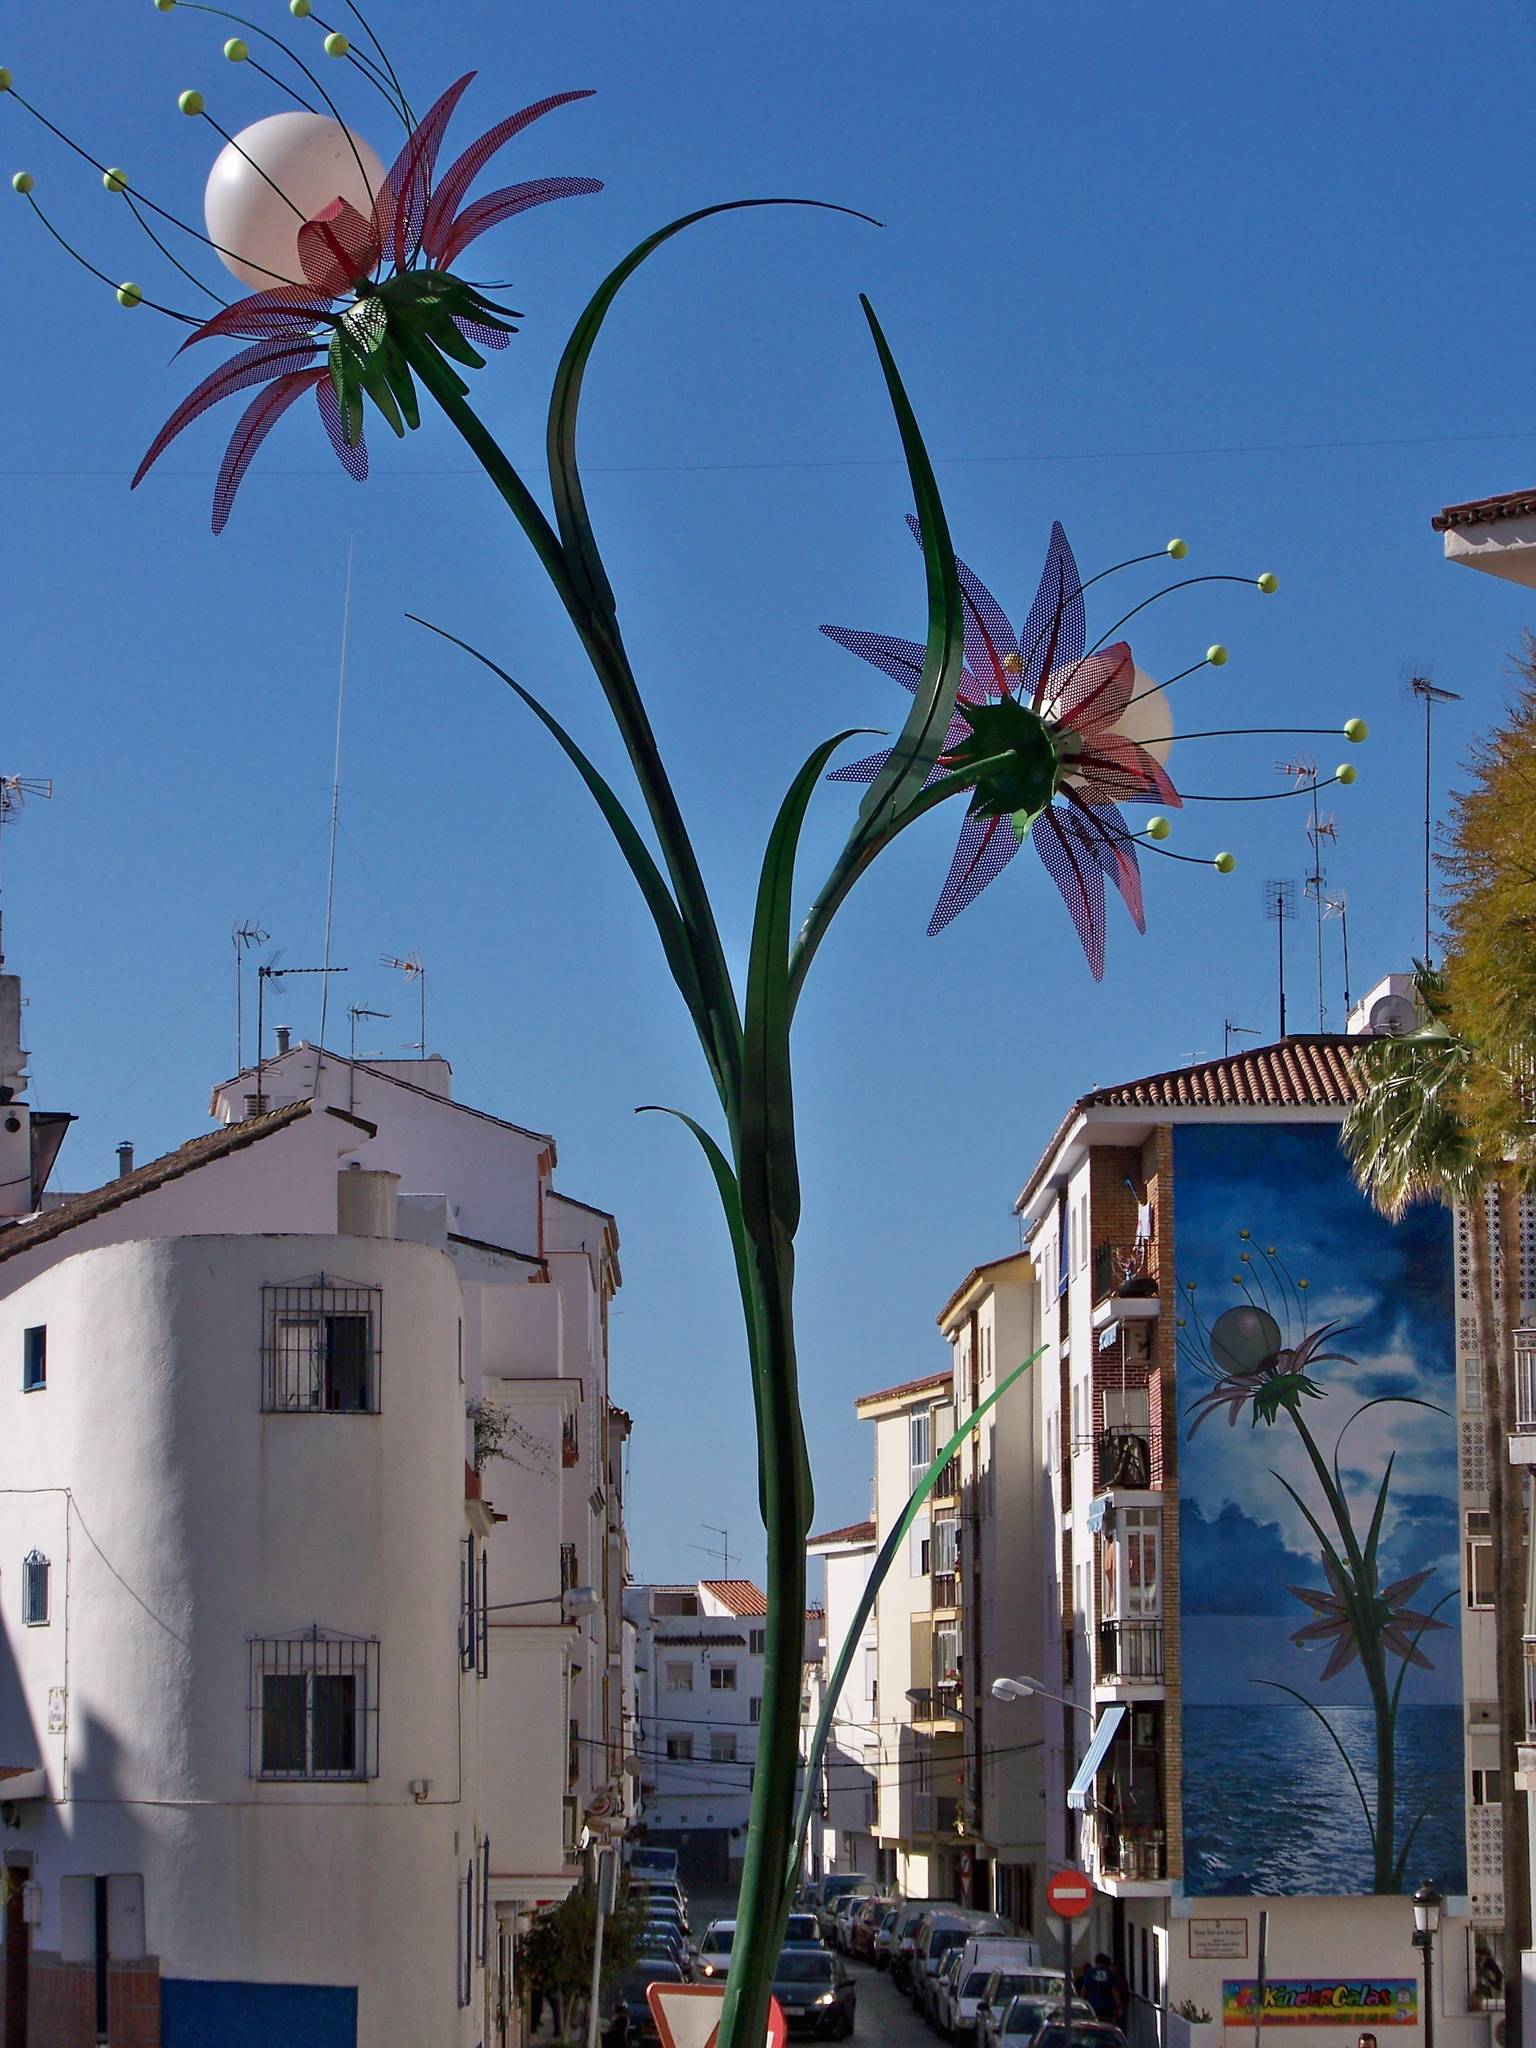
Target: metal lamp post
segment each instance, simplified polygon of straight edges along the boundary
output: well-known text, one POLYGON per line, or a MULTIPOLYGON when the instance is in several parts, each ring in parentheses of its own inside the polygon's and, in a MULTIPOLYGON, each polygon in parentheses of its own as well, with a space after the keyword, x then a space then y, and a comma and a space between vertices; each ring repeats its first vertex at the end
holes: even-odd
POLYGON ((1430 1881, 1424 1881, 1418 1887, 1412 1899, 1415 1928, 1412 1945, 1422 1953, 1424 1976, 1424 2048, 1434 2048, 1434 1990, 1433 1981, 1434 1945, 1444 1903, 1444 1897, 1430 1881))

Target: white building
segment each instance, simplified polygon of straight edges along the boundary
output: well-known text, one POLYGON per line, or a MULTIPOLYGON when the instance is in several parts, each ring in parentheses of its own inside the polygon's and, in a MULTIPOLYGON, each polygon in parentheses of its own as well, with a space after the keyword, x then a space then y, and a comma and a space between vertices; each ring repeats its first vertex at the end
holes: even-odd
POLYGON ((683 1882, 697 1890, 723 1889, 738 1878, 743 1859, 762 1706, 766 1603, 763 1593, 750 1581, 725 1580, 673 1585, 634 1585, 625 1594, 625 1610, 636 1627, 637 1751, 641 1761, 641 1806, 636 1818, 649 1845, 677 1849, 683 1882))
MULTIPOLYGON (((0 1224, 0 1799, 6 2010, 39 2041, 92 2042, 98 1961, 117 2048, 188 2048, 237 2035, 284 2048, 418 2048, 424 2042, 505 2047, 518 2039, 511 1947, 519 1907, 570 1887, 583 1828, 600 1837, 625 1825, 620 1448, 628 1421, 607 1400, 607 1313, 619 1276, 613 1219, 555 1192, 552 1140, 452 1101, 442 1059, 356 1065, 301 1044, 252 1073, 215 1089, 216 1130, 89 1193, 71 1197, 0 1224), (593 1612, 567 1620, 562 1592, 591 1586, 593 1612)), ((20 1068, 13 1027, 0 1067, 20 1068)))
MULTIPOLYGON (((845 1679, 836 1700, 805 1850, 805 1872, 812 1878, 835 1872, 875 1875, 879 1848, 873 1831, 877 1823, 880 1762, 879 1652, 876 1614, 872 1611, 861 1629, 845 1679)), ((848 1636, 877 1553, 875 1519, 815 1534, 807 1540, 807 1555, 823 1560, 825 1579, 822 1654, 807 1664, 806 1735, 813 1733, 835 1662, 848 1636)))

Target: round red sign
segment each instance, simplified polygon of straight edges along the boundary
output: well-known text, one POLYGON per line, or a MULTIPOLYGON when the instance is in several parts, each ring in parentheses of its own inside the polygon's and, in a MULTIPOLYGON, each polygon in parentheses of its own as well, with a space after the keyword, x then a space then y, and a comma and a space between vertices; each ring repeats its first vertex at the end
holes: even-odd
POLYGON ((1049 1907, 1060 1917, 1070 1919, 1082 1916, 1091 1909, 1093 1894, 1089 1880, 1080 1873, 1071 1871, 1058 1871, 1051 1876, 1046 1887, 1046 1897, 1049 1907))

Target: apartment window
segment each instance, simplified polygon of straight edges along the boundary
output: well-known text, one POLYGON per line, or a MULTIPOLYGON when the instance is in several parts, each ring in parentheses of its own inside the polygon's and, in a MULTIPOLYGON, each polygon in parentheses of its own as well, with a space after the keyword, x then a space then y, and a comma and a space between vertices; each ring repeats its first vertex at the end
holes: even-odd
POLYGON ((932 1460, 932 1416, 930 1410, 924 1409, 909 1416, 910 1466, 914 1484, 925 1473, 932 1460))
POLYGON ((46 1386, 46 1326, 32 1326, 23 1331, 23 1391, 40 1390, 46 1386))
POLYGON ((457 1946, 458 1950, 457 1987, 457 2004, 461 2009, 469 2007, 473 1999, 474 1933, 476 1921, 476 1863, 472 1858, 465 1867, 457 1888, 457 1946))
POLYGON ((465 1537, 461 1555, 459 1650, 462 1669, 484 1679, 488 1674, 488 1555, 484 1544, 471 1532, 465 1537))
POLYGON ((755 1656, 765 1654, 766 1646, 766 1630, 762 1628, 754 1628, 749 1630, 749 1654, 755 1656))
POLYGON ((714 1731, 710 1737, 710 1761, 734 1764, 737 1760, 737 1737, 734 1731, 714 1731))
POLYGON ((248 1709, 250 1728, 250 1771, 255 1777, 295 1779, 363 1779, 378 1775, 377 1744, 379 1646, 377 1638, 350 1637, 315 1627, 297 1636, 251 1640, 248 1709))
POLYGON ((1493 1605, 1493 1555, 1490 1514, 1486 1511, 1469 1511, 1465 1517, 1466 1531, 1464 1571, 1465 1604, 1471 1609, 1491 1609, 1493 1605))
POLYGON ((665 1739, 667 1760, 672 1761, 691 1761, 694 1756, 694 1737, 691 1731, 668 1733, 665 1739))
POLYGON ((50 1618, 50 1563, 43 1554, 34 1549, 24 1558, 22 1566, 22 1622, 28 1626, 48 1625, 50 1618))
POLYGON ((749 1700, 749 1723, 756 1726, 761 1723, 763 1702, 761 1696, 752 1696, 749 1700))
POLYGON ((303 1413, 375 1413, 379 1407, 379 1349, 381 1322, 381 1290, 330 1279, 323 1275, 301 1284, 267 1286, 263 1290, 263 1408, 269 1411, 303 1413))
POLYGON ((1500 1804, 1502 1795, 1502 1775, 1499 1769, 1475 1769, 1471 1771, 1471 1798, 1473 1806, 1496 1806, 1500 1804))
POLYGON ((713 1665, 710 1669, 710 1690, 715 1691, 735 1691, 737 1687, 737 1668, 735 1664, 713 1665))
POLYGON ((959 1523, 953 1519, 935 1520, 931 1526, 931 1569, 935 1574, 952 1574, 958 1570, 958 1541, 959 1523))
POLYGON ((694 1685, 694 1668, 691 1661, 667 1661, 664 1667, 664 1677, 665 1689, 670 1692, 692 1692, 694 1685))

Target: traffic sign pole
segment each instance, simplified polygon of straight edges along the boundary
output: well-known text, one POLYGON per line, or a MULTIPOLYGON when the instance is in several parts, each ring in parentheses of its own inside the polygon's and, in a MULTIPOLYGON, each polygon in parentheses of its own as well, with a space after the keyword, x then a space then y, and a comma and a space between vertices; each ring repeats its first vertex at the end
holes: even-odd
POLYGON ((1073 2048, 1073 1933, 1075 1920, 1089 1912, 1092 1905, 1092 1888, 1087 1878, 1075 1871, 1058 1871, 1051 1876, 1046 1886, 1046 1898, 1054 1928, 1059 1931, 1063 1952, 1065 1984, 1065 2048, 1073 2048))

